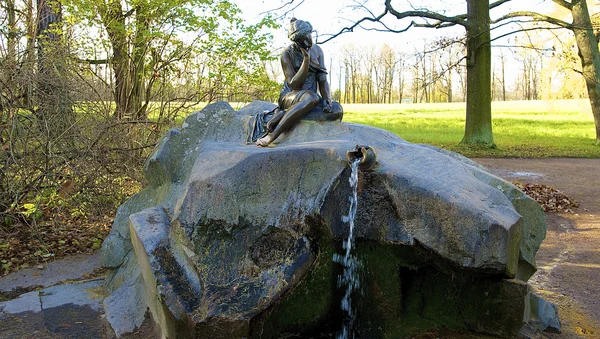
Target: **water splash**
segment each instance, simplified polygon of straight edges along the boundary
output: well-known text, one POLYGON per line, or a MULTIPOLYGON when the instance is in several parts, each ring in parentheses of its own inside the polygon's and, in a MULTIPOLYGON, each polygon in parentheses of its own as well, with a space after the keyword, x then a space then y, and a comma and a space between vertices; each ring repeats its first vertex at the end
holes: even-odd
POLYGON ((353 160, 351 167, 352 171, 349 181, 352 190, 352 194, 349 199, 350 203, 350 207, 347 215, 342 217, 342 221, 349 224, 349 231, 348 238, 342 243, 345 250, 345 255, 335 254, 333 260, 337 263, 344 265, 343 273, 338 276, 337 284, 339 288, 347 287, 341 302, 341 308, 346 314, 344 318, 342 332, 336 337, 339 339, 348 339, 352 335, 352 330, 355 319, 355 313, 352 307, 352 293, 358 289, 360 284, 358 274, 359 263, 356 257, 350 254, 354 243, 354 224, 357 208, 358 168, 361 158, 353 160))

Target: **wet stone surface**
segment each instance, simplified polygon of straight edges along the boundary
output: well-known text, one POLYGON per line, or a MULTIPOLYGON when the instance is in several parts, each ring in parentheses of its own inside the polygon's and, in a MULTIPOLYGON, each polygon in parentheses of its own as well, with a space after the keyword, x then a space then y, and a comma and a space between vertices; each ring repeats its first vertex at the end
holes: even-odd
POLYGON ((4 326, 0 327, 0 338, 30 338, 32 333, 37 334, 42 338, 50 337, 65 338, 110 338, 114 335, 107 322, 103 320, 104 311, 101 302, 107 295, 107 291, 104 286, 104 277, 95 280, 58 285, 24 294, 18 298, 0 303, 0 321, 4 326))
MULTIPOLYGON (((525 292, 523 285, 535 270, 535 253, 546 233, 542 209, 510 183, 488 173, 483 167, 457 154, 429 146, 411 144, 386 131, 367 126, 336 121, 302 121, 268 148, 245 144, 249 115, 273 108, 272 103, 256 102, 237 112, 221 101, 187 117, 181 128, 168 131, 144 166, 148 186, 121 206, 111 232, 103 245, 103 261, 116 270, 108 288, 119 295, 122 287, 145 289, 150 310, 166 337, 191 336, 273 338, 302 333, 315 333, 336 322, 343 293, 338 290, 335 283, 342 267, 331 262, 350 232, 341 216, 348 215, 350 191, 347 152, 359 148, 374 150, 376 162, 359 170, 356 249, 368 243, 387 265, 370 264, 364 272, 372 280, 365 294, 351 300, 377 300, 369 309, 394 310, 396 317, 381 325, 364 311, 356 318, 357 332, 367 337, 391 338, 433 328, 448 328, 506 335, 515 334, 523 323, 525 292), (404 247, 429 254, 426 260, 405 265, 404 247), (444 290, 432 287, 436 275, 428 270, 444 275, 444 290), (463 277, 464 285, 451 282, 457 276, 463 277), (427 294, 412 286, 428 286, 427 294), (412 327, 401 319, 414 319, 412 327), (467 286, 472 293, 461 293, 467 286), (458 311, 443 305, 454 305, 458 311), (385 297, 399 295, 400 299, 385 297)), ((357 250, 357 255, 370 256, 357 250)))

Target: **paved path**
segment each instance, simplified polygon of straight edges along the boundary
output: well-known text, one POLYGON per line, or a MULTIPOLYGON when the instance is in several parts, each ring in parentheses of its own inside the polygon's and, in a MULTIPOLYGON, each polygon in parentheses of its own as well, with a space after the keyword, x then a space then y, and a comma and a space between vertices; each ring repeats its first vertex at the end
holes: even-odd
POLYGON ((538 272, 531 278, 530 283, 542 297, 558 305, 563 328, 563 334, 543 334, 548 338, 600 338, 600 159, 577 159, 559 158, 555 159, 473 159, 487 167, 495 174, 508 180, 544 184, 552 186, 580 202, 580 207, 573 213, 547 213, 548 230, 546 238, 537 254, 538 272))
POLYGON ((20 287, 25 288, 36 286, 46 287, 70 280, 80 280, 88 276, 93 275, 95 271, 100 269, 100 251, 92 255, 85 255, 83 254, 70 256, 60 260, 52 261, 47 264, 41 265, 41 269, 34 267, 22 269, 7 276, 0 279, 0 292, 8 292, 20 287))
POLYGON ((76 255, 42 265, 42 269, 34 268, 29 268, 18 271, 0 279, 0 292, 6 297, 8 293, 16 289, 22 291, 29 291, 12 300, 0 302, 0 339, 27 338, 45 339, 50 338, 86 338, 95 339, 114 337, 108 329, 103 317, 104 312, 102 302, 108 293, 104 285, 104 275, 95 273, 100 267, 100 256, 98 251, 95 255, 76 255))

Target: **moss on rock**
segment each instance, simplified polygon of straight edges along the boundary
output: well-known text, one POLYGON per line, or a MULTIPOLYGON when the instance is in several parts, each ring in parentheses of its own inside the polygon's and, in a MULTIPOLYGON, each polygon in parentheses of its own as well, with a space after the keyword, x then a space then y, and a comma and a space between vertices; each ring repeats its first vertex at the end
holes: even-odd
POLYGON ((332 308, 338 306, 333 304, 336 287, 335 282, 335 265, 332 259, 334 253, 333 240, 329 231, 320 223, 311 225, 311 242, 313 246, 313 251, 318 254, 312 268, 304 279, 277 304, 272 307, 255 322, 260 323, 252 338, 278 338, 287 333, 293 333, 326 332, 330 330, 332 308))
POLYGON ((435 254, 403 245, 363 243, 358 245, 356 251, 362 266, 361 284, 363 292, 358 303, 358 333, 361 337, 376 338, 407 338, 430 330, 459 332, 464 331, 473 331, 502 336, 511 336, 516 334, 523 324, 524 300, 527 290, 527 285, 521 282, 492 276, 479 276, 463 270, 453 269, 446 274, 434 267, 435 254))

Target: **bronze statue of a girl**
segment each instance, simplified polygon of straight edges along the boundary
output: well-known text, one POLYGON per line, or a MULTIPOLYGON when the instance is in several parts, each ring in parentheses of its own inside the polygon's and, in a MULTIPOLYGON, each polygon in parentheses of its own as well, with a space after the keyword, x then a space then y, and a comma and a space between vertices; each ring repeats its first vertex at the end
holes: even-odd
POLYGON ((319 45, 314 45, 311 36, 313 29, 309 22, 293 18, 290 23, 289 38, 293 43, 285 49, 281 56, 281 63, 285 79, 278 102, 279 108, 267 125, 269 133, 255 142, 257 146, 267 146, 271 143, 283 132, 291 127, 323 100, 323 112, 332 112, 332 103, 323 52, 319 45))

